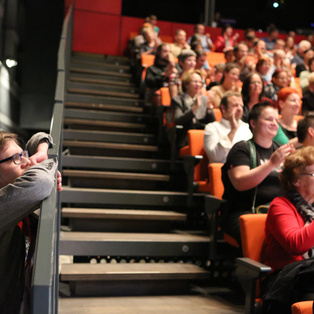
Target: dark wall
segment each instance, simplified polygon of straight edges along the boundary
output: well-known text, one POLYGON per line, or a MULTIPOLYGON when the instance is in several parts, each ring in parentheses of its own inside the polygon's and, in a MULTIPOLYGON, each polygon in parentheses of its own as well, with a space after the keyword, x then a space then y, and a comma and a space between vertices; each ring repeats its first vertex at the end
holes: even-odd
POLYGON ((48 130, 50 125, 52 110, 53 111, 56 76, 57 54, 64 14, 64 0, 25 0, 23 7, 24 24, 21 28, 21 36, 19 56, 19 70, 17 79, 21 87, 20 127, 30 129, 48 130))

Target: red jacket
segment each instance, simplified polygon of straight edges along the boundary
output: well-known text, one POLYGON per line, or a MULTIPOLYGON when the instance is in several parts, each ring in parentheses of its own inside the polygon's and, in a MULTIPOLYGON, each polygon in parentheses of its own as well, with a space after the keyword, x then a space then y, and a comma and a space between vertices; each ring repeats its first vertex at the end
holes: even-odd
POLYGON ((306 227, 302 218, 293 204, 285 197, 277 197, 272 202, 268 211, 265 229, 265 249, 262 260, 266 264, 270 266, 274 269, 279 269, 290 263, 304 259, 303 255, 314 246, 314 222, 310 223, 306 227))

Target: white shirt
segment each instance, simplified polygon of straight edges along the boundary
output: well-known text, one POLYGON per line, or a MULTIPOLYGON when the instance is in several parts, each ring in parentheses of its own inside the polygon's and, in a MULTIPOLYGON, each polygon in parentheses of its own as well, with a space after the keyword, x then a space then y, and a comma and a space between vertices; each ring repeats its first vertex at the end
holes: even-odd
POLYGON ((212 162, 225 163, 227 155, 234 144, 240 141, 245 140, 249 140, 252 136, 252 134, 247 123, 245 123, 241 120, 239 121, 240 125, 233 138, 232 143, 228 136, 231 130, 230 123, 227 119, 222 118, 220 122, 214 122, 207 124, 205 128, 204 139, 204 148, 207 154, 209 160, 212 164, 212 162))

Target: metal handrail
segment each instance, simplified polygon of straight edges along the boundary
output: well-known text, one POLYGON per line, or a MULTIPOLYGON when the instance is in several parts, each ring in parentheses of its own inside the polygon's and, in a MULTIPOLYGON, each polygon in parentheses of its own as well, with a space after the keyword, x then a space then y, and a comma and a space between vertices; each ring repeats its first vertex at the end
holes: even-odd
MULTIPOLYGON (((59 276, 58 272, 59 264, 59 234, 61 214, 60 198, 56 186, 50 196, 42 202, 40 213, 34 259, 34 263, 32 283, 32 313, 37 314, 54 314, 58 313, 58 288, 59 276)), ((74 8, 71 6, 65 18, 58 53, 58 68, 54 107, 52 120, 50 129, 50 133, 55 143, 48 153, 49 157, 57 157, 59 161, 59 169, 61 169, 60 160, 62 145, 63 116, 64 102, 64 96, 68 65, 70 59, 72 48, 72 42, 73 16, 74 8)))

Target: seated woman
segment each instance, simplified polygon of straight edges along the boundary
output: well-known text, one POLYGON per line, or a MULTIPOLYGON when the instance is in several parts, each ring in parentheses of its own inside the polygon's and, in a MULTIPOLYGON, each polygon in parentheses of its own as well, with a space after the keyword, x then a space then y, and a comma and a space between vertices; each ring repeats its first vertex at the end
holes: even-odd
POLYGON ((182 84, 183 94, 182 94, 171 99, 171 107, 173 111, 174 119, 175 124, 183 126, 183 130, 177 136, 177 145, 179 149, 187 144, 186 132, 190 129, 204 129, 207 123, 215 121, 215 116, 211 105, 210 105, 206 96, 201 95, 203 83, 203 78, 201 72, 198 70, 191 70, 184 73, 182 77, 182 84))
POLYGON ((307 70, 302 71, 300 74, 300 85, 302 89, 302 91, 304 94, 307 90, 308 92, 309 81, 309 77, 312 72, 314 72, 314 57, 310 59, 309 59, 308 63, 309 69, 307 70))
POLYGON ((237 40, 239 36, 239 34, 237 33, 233 34, 233 28, 231 25, 227 24, 222 28, 222 33, 219 37, 218 35, 217 38, 215 42, 215 51, 218 52, 223 52, 224 48, 231 46, 233 47, 237 44, 237 40))
POLYGON ((226 92, 229 91, 241 92, 240 82, 239 78, 240 74, 240 69, 238 65, 234 63, 231 63, 227 64, 224 70, 224 74, 220 84, 211 88, 210 90, 216 92, 213 102, 214 107, 219 108, 221 100, 221 99, 226 92))
POLYGON ((253 135, 251 142, 243 141, 236 143, 231 149, 227 157, 226 162, 222 168, 222 179, 225 189, 223 198, 228 201, 227 206, 222 209, 221 218, 221 226, 224 231, 236 239, 241 244, 241 239, 239 221, 239 217, 243 214, 254 212, 256 207, 270 202, 277 196, 282 194, 278 176, 280 171, 280 165, 288 154, 295 149, 290 144, 286 144, 280 147, 273 139, 277 133, 278 129, 278 111, 267 102, 263 102, 255 105, 252 109, 249 115, 249 123, 251 131, 253 135))
POLYGON ((170 97, 172 98, 182 93, 182 80, 181 80, 183 73, 190 70, 194 70, 196 65, 196 54, 193 50, 189 49, 183 49, 178 57, 178 64, 176 64, 177 69, 178 69, 177 73, 174 73, 170 74, 169 79, 169 89, 170 97))
POLYGON ((264 85, 265 85, 270 82, 271 78, 268 74, 271 66, 271 60, 269 57, 265 56, 259 58, 256 64, 255 71, 260 74, 263 80, 264 85))
POLYGON ((301 145, 298 143, 297 134, 297 122, 294 117, 294 116, 299 114, 300 110, 301 102, 300 96, 296 90, 290 87, 282 88, 278 93, 278 98, 277 102, 282 117, 278 121, 279 127, 278 132, 274 140, 280 144, 284 144, 289 143, 296 147, 301 145))
POLYGON ((289 86, 289 77, 287 71, 283 70, 277 70, 273 73, 272 77, 272 81, 266 85, 264 89, 266 97, 272 100, 277 101, 277 95, 280 89, 284 88, 289 86))
MULTIPOLYGON (((267 216, 265 230, 265 246, 262 261, 266 264, 272 267, 275 272, 270 276, 278 278, 279 272, 282 268, 282 273, 289 270, 293 270, 293 268, 303 262, 292 264, 294 262, 302 261, 306 259, 313 258, 314 236, 314 210, 313 206, 314 198, 314 149, 311 145, 297 150, 286 158, 280 177, 281 184, 286 196, 277 197, 271 202, 267 216)), ((293 302, 304 300, 309 300, 306 295, 311 292, 310 300, 313 300, 313 269, 312 265, 312 272, 305 274, 304 280, 299 280, 299 287, 293 287, 293 292, 299 295, 293 295, 293 302), (309 281, 304 281, 308 277, 309 281)), ((274 308, 266 312, 269 313, 291 313, 289 301, 289 297, 286 293, 283 298, 288 301, 286 311, 282 304, 279 305, 280 309, 279 312, 274 308)), ((291 283, 285 278, 284 286, 292 287, 297 281, 295 275, 290 275, 291 283)), ((270 290, 267 294, 267 299, 271 299, 270 290)), ((280 292, 276 289, 276 293, 280 292)))
POLYGON ((264 91, 264 87, 262 77, 257 73, 250 73, 246 78, 243 83, 242 88, 242 92, 241 90, 244 105, 243 110, 243 115, 242 119, 243 121, 248 123, 249 112, 252 108, 253 106, 259 102, 261 102, 263 95, 264 91))

